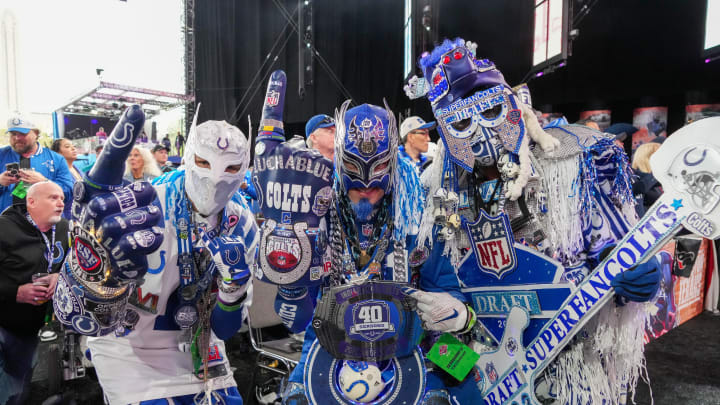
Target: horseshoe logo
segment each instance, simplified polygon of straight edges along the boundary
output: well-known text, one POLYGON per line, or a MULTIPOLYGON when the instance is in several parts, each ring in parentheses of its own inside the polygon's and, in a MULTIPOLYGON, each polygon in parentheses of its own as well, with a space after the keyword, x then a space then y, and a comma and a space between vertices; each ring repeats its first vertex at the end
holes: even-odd
POLYGON ((696 166, 704 161, 707 153, 707 149, 703 150, 701 157, 697 160, 693 162, 689 161, 688 159, 688 155, 696 149, 698 149, 696 147, 692 147, 684 154, 683 159, 684 164, 688 166, 696 166))
POLYGON ((122 136, 111 136, 110 140, 110 144, 118 148, 122 148, 128 146, 133 140, 132 133, 135 128, 133 124, 129 123, 125 123, 123 127, 122 136))
POLYGON ((237 245, 233 247, 234 253, 234 257, 231 258, 230 254, 230 250, 225 250, 224 255, 226 264, 233 266, 240 262, 242 258, 242 252, 238 249, 237 245))
POLYGON ((272 283, 282 285, 291 284, 301 279, 307 272, 310 266, 310 260, 302 260, 302 255, 311 253, 311 243, 305 231, 308 227, 306 222, 302 222, 294 224, 293 228, 295 235, 299 242, 301 248, 300 251, 299 264, 292 270, 286 273, 276 271, 270 265, 268 261, 266 248, 268 237, 276 227, 277 222, 271 219, 267 219, 265 223, 266 225, 263 229, 260 244, 259 258, 260 266, 265 277, 272 283))
POLYGON ((225 144, 224 146, 221 146, 221 141, 223 140, 222 138, 218 138, 217 143, 218 148, 222 150, 224 150, 228 148, 229 144, 229 140, 226 138, 224 138, 225 144))
POLYGON ((161 261, 159 266, 156 268, 151 268, 149 266, 147 272, 151 274, 158 274, 162 271, 165 266, 165 257, 166 251, 161 249, 160 253, 160 257, 161 261))
POLYGON ((57 252, 57 253, 53 255, 53 264, 55 264, 60 263, 62 258, 63 258, 64 251, 61 242, 57 241, 54 246, 54 248, 53 253, 57 252))

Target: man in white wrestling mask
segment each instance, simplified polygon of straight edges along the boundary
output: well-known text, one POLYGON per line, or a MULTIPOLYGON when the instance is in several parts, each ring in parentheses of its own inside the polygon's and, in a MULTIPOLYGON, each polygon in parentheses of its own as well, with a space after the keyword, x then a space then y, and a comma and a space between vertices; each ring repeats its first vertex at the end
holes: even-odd
POLYGON ((208 121, 196 127, 195 134, 189 137, 184 156, 184 162, 186 169, 186 192, 193 203, 198 213, 206 217, 219 213, 225 206, 242 183, 249 163, 249 146, 245 137, 240 130, 224 121, 208 121))
POLYGON ((100 382, 109 404, 209 403, 242 404, 222 342, 233 335, 241 326, 252 298, 249 267, 253 264, 258 228, 252 214, 242 201, 231 200, 240 185, 249 162, 248 142, 240 130, 224 121, 209 121, 192 126, 184 156, 185 167, 155 179, 153 185, 140 181, 123 187, 113 173, 122 173, 121 168, 113 168, 133 144, 128 132, 139 132, 143 121, 139 107, 129 111, 113 133, 98 160, 98 171, 89 173, 85 193, 76 198, 73 209, 77 235, 69 265, 58 281, 55 311, 61 322, 83 334, 93 336, 87 340, 100 382), (219 287, 217 297, 210 293, 214 283, 219 287))

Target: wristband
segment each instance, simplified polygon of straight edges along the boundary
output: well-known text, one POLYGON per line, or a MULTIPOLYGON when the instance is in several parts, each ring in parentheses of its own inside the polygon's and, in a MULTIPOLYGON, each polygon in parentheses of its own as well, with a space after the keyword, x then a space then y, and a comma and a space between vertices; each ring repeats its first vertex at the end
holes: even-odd
POLYGON ((470 332, 474 326, 477 320, 475 312, 469 304, 465 303, 465 305, 467 312, 467 317, 466 322, 464 326, 461 330, 456 333, 460 334, 464 334, 470 332))
POLYGON ((218 300, 223 304, 231 306, 234 306, 234 303, 240 302, 245 299, 249 285, 247 282, 241 285, 237 285, 233 283, 226 283, 218 278, 217 284, 218 286, 218 300))

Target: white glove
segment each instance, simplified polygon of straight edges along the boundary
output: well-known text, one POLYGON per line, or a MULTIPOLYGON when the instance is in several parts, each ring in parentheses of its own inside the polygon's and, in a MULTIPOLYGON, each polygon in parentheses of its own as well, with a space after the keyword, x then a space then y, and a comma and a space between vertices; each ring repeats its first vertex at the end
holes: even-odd
POLYGON ((237 303, 245 295, 244 301, 248 306, 249 304, 248 298, 252 299, 252 290, 250 282, 244 282, 239 284, 233 281, 230 282, 221 280, 220 278, 217 279, 218 289, 218 297, 223 303, 228 304, 237 303))
POLYGON ((417 312, 423 323, 424 329, 432 331, 447 332, 456 332, 462 330, 466 325, 468 314, 466 305, 448 293, 442 292, 428 292, 417 290, 410 288, 405 288, 406 293, 417 300, 417 312))

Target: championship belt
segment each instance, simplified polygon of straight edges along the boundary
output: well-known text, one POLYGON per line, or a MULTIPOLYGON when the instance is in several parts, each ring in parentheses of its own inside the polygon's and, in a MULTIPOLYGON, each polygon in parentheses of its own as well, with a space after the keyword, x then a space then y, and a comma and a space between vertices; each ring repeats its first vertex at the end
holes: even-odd
POLYGON ((396 357, 405 357, 411 355, 423 333, 420 320, 415 311, 416 301, 405 294, 402 289, 407 284, 385 281, 371 281, 357 285, 345 285, 326 289, 317 304, 312 324, 320 344, 333 358, 347 360, 357 360, 378 362, 396 357))
POLYGON ((124 308, 129 297, 127 285, 115 288, 105 284, 105 273, 109 264, 109 259, 105 251, 88 232, 73 221, 73 254, 69 255, 58 279, 53 305, 56 316, 61 323, 89 336, 101 336, 112 332, 122 323, 124 316, 124 308))
POLYGON ((286 79, 284 72, 275 71, 269 81, 255 151, 252 179, 257 191, 259 206, 266 221, 261 230, 257 278, 272 284, 290 286, 310 286, 319 284, 324 276, 328 274, 330 264, 328 251, 327 232, 323 219, 332 203, 332 162, 314 150, 306 147, 304 140, 298 136, 285 143, 282 118, 286 79))

